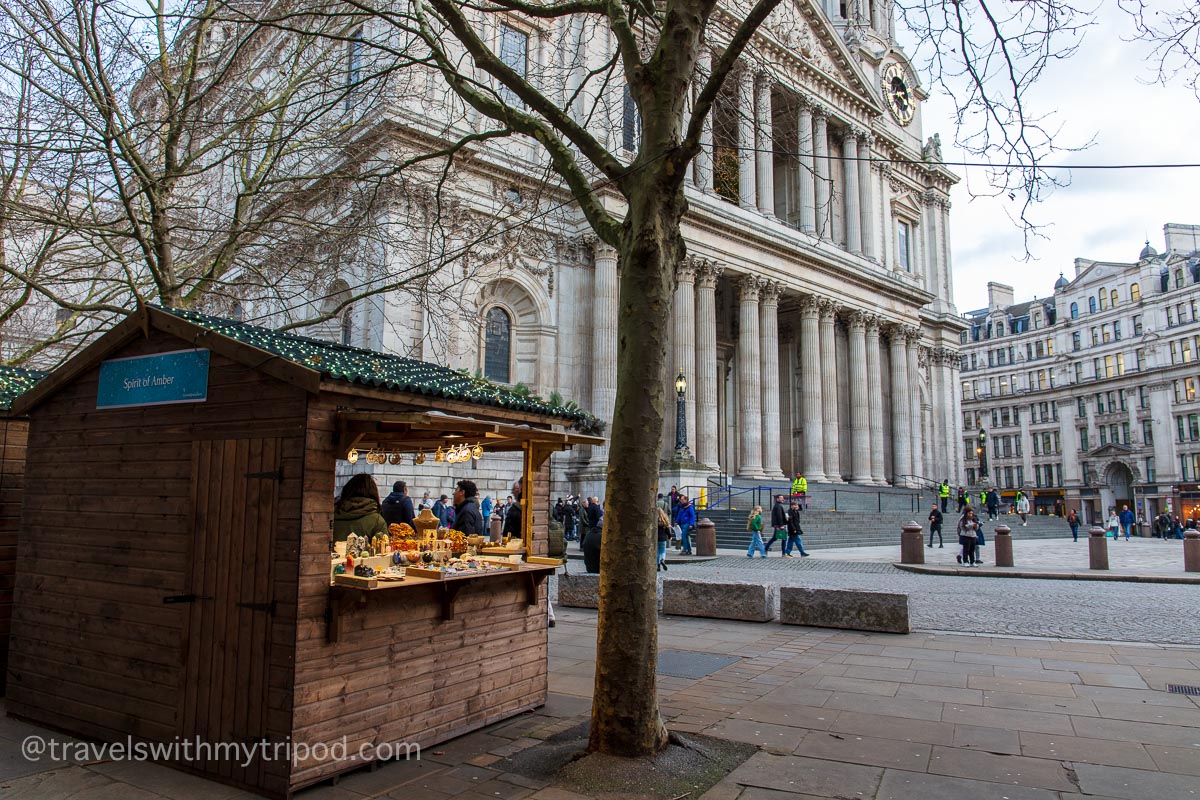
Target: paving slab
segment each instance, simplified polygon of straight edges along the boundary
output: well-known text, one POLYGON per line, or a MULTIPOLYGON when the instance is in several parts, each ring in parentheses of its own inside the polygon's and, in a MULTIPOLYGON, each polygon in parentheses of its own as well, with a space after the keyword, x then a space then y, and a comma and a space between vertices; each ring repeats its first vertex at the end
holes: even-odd
POLYGON ((1003 728, 1007 730, 1070 734, 1074 732, 1070 716, 1036 711, 987 708, 976 706, 946 705, 942 715, 943 721, 972 725, 1003 728))
POLYGON ((1142 769, 1155 769, 1156 762, 1142 745, 1062 735, 1052 735, 1024 732, 1019 735, 1022 755, 1039 758, 1054 759, 1070 762, 1091 763, 1142 769))
POLYGON ((1193 800, 1200 795, 1200 783, 1193 776, 1099 765, 1077 764, 1075 768, 1080 788, 1084 794, 1101 794, 1116 798, 1124 798, 1128 800, 1143 800, 1148 797, 1157 800, 1193 800))
POLYGON ((884 770, 878 768, 795 756, 781 756, 760 752, 729 774, 729 779, 743 785, 787 792, 802 792, 821 797, 843 798, 848 797, 874 797, 884 770))
POLYGON ((842 711, 829 729, 834 732, 877 737, 907 742, 949 745, 954 744, 955 734, 955 726, 950 723, 922 720, 915 720, 872 714, 842 711))
POLYGON ((795 755, 805 757, 882 767, 890 767, 918 771, 926 771, 933 745, 924 743, 824 731, 811 731, 794 751, 795 755))
POLYGON ((1059 794, 1053 791, 970 779, 898 770, 888 770, 883 777, 875 800, 969 800, 1058 800, 1059 794))
MULTIPOLYGON (((1160 771, 1191 775, 1200 776, 1200 746, 1186 747, 1175 747, 1159 745, 1146 745, 1145 749, 1160 771)), ((1116 766, 1137 766, 1118 764, 1114 761, 1109 761, 1108 764, 1116 766)))
POLYGON ((1057 791, 1073 791, 1078 788, 1064 765, 1060 761, 1007 754, 999 754, 961 748, 934 747, 929 763, 929 773, 982 780, 1009 785, 1047 789, 1057 791))

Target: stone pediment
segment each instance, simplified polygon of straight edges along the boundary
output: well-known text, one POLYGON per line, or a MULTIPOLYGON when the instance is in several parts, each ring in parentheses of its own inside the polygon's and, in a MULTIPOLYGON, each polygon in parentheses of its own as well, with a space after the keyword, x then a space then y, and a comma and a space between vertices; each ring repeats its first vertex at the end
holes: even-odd
POLYGON ((878 91, 859 65, 855 55, 814 0, 793 0, 777 7, 764 24, 763 31, 794 56, 810 64, 879 113, 882 113, 878 91))
POLYGON ((1109 443, 1093 450, 1087 454, 1089 458, 1118 458, 1129 455, 1134 452, 1132 447, 1117 443, 1109 443))
POLYGON ((1077 276, 1076 280, 1072 282, 1077 288, 1080 281, 1090 283, 1125 278, 1131 271, 1136 274, 1136 266, 1132 269, 1127 265, 1099 262, 1094 262, 1077 276))

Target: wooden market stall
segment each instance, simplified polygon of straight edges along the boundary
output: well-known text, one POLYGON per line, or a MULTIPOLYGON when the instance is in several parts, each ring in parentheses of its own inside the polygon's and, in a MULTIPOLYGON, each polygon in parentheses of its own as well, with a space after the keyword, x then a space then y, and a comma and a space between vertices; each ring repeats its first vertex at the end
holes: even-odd
POLYGON ((8 655, 8 643, 16 565, 17 538, 24 481, 28 420, 10 413, 12 402, 44 377, 45 373, 13 367, 0 366, 0 693, 4 692, 8 655))
POLYGON ((188 312, 147 307, 131 317, 19 399, 13 409, 30 417, 29 460, 20 539, 7 705, 8 713, 84 736, 105 740, 300 743, 299 761, 260 748, 247 767, 204 751, 173 762, 183 768, 277 798, 361 764, 359 746, 403 742, 426 747, 545 703, 547 686, 546 566, 535 562, 547 549, 549 455, 556 450, 603 440, 571 431, 595 420, 577 409, 550 405, 446 368, 188 312), (330 550, 336 462, 356 451, 386 453, 394 459, 462 444, 523 453, 525 563, 500 571, 445 580, 423 579, 332 586, 330 550), (318 758, 322 748, 341 743, 345 758, 318 758))

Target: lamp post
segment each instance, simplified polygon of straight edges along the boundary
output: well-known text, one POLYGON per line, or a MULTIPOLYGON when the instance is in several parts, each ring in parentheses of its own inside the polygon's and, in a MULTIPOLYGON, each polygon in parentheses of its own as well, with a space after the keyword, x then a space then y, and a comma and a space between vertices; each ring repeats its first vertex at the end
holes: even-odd
POLYGON ((985 429, 981 427, 978 434, 978 440, 977 453, 979 457, 980 467, 980 479, 981 483, 986 483, 988 478, 987 455, 986 451, 987 439, 987 434, 985 429))
POLYGON ((681 368, 675 380, 675 387, 677 394, 677 414, 675 448, 676 458, 681 460, 685 459, 690 455, 688 450, 686 424, 685 396, 687 385, 686 378, 681 368))

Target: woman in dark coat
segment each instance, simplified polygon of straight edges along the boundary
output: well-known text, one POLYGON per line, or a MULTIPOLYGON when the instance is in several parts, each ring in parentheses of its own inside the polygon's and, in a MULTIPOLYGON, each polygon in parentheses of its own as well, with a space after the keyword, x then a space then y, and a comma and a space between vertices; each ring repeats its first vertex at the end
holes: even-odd
POLYGON ((581 545, 584 558, 585 572, 598 574, 600 570, 600 556, 602 536, 602 518, 598 501, 593 499, 587 508, 587 518, 590 524, 581 545))

